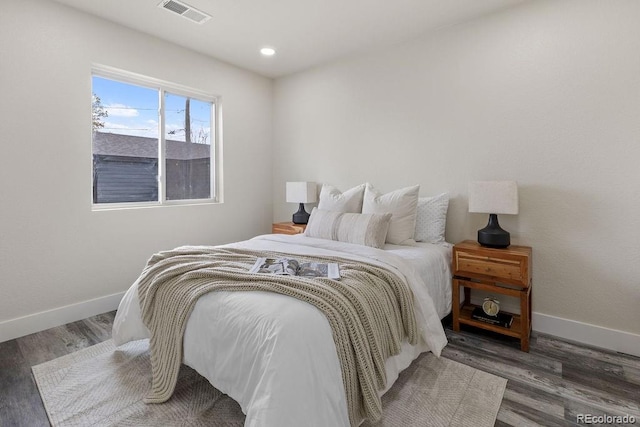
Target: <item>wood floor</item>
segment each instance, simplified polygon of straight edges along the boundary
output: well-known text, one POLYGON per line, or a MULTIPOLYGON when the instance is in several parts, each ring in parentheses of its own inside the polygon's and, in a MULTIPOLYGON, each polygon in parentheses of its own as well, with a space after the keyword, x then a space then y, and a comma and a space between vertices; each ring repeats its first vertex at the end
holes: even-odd
MULTIPOLYGON (((529 354, 521 352, 516 341, 473 329, 466 329, 458 334, 446 327, 449 344, 442 352, 445 357, 509 379, 496 426, 557 426, 580 425, 576 420, 578 414, 604 415, 634 415, 640 427, 640 358, 584 346, 546 335, 534 333, 529 354)), ((0 427, 22 426, 33 427, 49 425, 30 367, 109 339, 115 312, 110 312, 0 344, 0 427)))

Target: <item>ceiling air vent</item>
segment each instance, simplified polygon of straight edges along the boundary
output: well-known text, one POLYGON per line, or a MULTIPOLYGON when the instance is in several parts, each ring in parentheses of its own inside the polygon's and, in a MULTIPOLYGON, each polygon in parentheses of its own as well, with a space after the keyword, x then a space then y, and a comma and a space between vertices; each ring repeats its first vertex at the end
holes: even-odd
POLYGON ((192 7, 182 2, 175 0, 163 0, 158 4, 158 8, 159 7, 177 14, 191 21, 196 23, 201 24, 211 19, 211 16, 192 7))

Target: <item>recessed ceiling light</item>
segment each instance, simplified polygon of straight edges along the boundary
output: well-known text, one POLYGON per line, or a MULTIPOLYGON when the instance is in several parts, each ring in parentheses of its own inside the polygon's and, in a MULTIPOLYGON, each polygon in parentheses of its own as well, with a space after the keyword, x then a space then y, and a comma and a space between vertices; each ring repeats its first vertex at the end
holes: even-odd
POLYGON ((265 56, 271 56, 275 55, 276 52, 275 49, 274 49, 270 47, 262 47, 264 48, 260 49, 260 53, 265 56))

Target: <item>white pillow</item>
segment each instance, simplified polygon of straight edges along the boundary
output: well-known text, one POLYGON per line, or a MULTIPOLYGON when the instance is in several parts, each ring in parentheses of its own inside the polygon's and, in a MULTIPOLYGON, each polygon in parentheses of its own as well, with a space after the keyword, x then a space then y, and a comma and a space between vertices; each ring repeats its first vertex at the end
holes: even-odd
POLYGON ((379 193, 371 184, 367 183, 365 189, 362 213, 369 214, 378 213, 391 213, 392 215, 386 239, 386 243, 404 245, 416 243, 413 239, 415 233, 416 215, 419 190, 419 185, 404 188, 384 194, 379 193))
POLYGON ((309 219, 305 232, 305 236, 358 244, 379 248, 383 248, 389 225, 392 214, 366 214, 350 213, 322 210, 314 208, 309 219))
POLYGON ((365 189, 365 184, 363 184, 342 192, 332 185, 323 184, 320 194, 319 199, 318 209, 342 212, 361 213, 364 193, 365 189))
POLYGON ((446 219, 449 201, 449 197, 448 193, 443 193, 436 196, 420 198, 418 200, 415 234, 414 239, 419 242, 438 243, 445 241, 445 236, 446 219))

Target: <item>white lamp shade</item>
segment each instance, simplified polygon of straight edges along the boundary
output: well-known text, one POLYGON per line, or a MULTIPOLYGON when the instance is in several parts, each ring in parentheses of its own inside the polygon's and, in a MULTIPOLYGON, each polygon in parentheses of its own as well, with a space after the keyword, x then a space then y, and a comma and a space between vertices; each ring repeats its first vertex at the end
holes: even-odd
POLYGON ((317 201, 317 187, 315 182, 286 182, 286 201, 293 203, 312 203, 317 201))
POLYGON ((514 181, 477 181, 469 183, 469 212, 476 213, 503 214, 518 214, 518 194, 517 183, 514 181))

